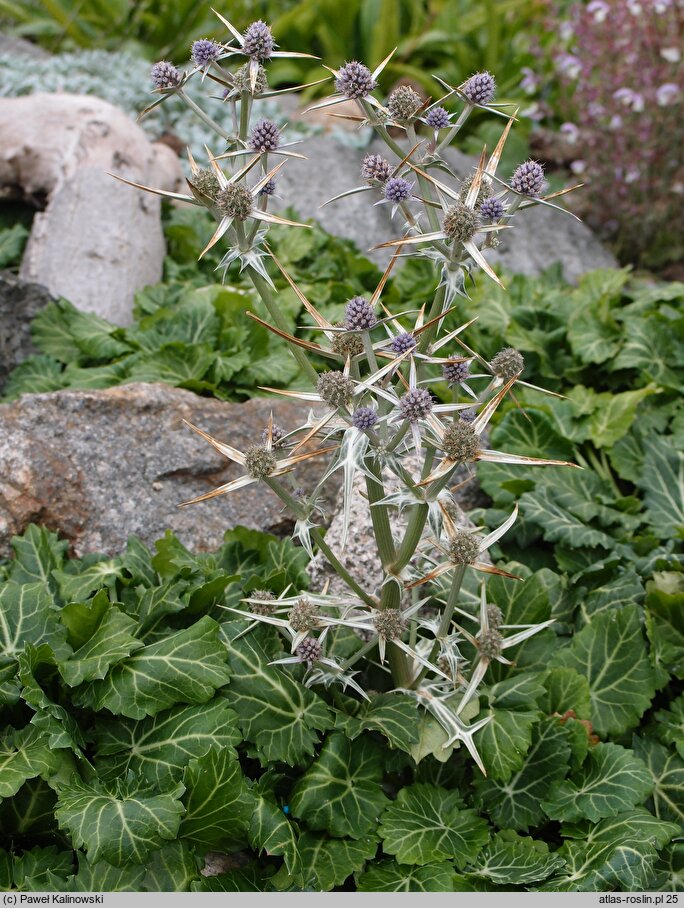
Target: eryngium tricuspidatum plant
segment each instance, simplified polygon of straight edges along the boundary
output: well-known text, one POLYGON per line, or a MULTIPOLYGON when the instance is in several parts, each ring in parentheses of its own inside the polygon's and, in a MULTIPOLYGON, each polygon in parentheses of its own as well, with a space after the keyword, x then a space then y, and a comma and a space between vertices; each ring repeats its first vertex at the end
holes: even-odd
POLYGON ((484 255, 516 211, 542 203, 543 171, 534 161, 520 165, 508 184, 496 174, 513 119, 494 103, 494 78, 487 73, 475 74, 456 87, 440 81, 446 91, 419 117, 423 102, 411 88, 395 89, 386 106, 373 95, 388 58, 373 69, 355 60, 332 72, 335 92, 315 108, 355 102, 358 120, 371 126, 387 147, 386 155, 368 154, 359 165, 365 183, 350 192, 370 193, 370 203, 393 202, 392 216, 402 218, 401 236, 378 245, 395 251, 372 297, 348 300, 343 321, 330 322, 307 298, 265 243, 270 224, 307 228, 271 212, 275 174, 293 157, 271 121, 252 122, 252 99, 269 95, 264 64, 292 53, 279 50, 269 27, 259 20, 241 32, 220 16, 228 31, 222 43, 196 42, 192 50, 194 69, 180 70, 166 61, 154 65, 152 76, 160 104, 170 95, 181 97, 216 136, 219 151, 200 166, 191 158, 190 194, 159 192, 209 210, 217 224, 205 250, 220 244, 224 251, 219 267, 225 272, 235 261, 249 276, 271 320, 258 322, 287 342, 309 390, 278 392, 308 402, 310 417, 286 434, 272 423, 243 450, 187 424, 239 469, 230 481, 185 503, 194 505, 261 481, 279 497, 294 523, 294 535, 312 559, 317 551, 327 559, 348 592, 344 596, 290 590, 276 599, 261 589, 245 596, 246 609, 231 609, 250 622, 244 633, 265 622, 287 641, 287 654, 273 661, 287 671, 295 665, 305 685, 321 690, 338 683, 352 696, 364 698, 371 668, 373 689, 401 690, 413 697, 417 708, 430 711, 447 733, 444 748, 460 741, 484 771, 474 736, 490 719, 468 722, 477 715, 477 693, 492 661, 508 663, 502 654, 548 625, 547 621, 506 634, 506 616, 487 601, 484 581, 477 611, 459 598, 466 571, 517 579, 489 562, 488 551, 516 521, 516 505, 497 528, 488 533, 459 525, 450 488, 457 470, 472 471, 478 461, 533 466, 557 462, 488 449, 486 431, 494 413, 521 379, 523 356, 506 347, 488 363, 460 338, 469 325, 454 326, 450 307, 477 270, 500 282, 484 255), (353 499, 362 483, 370 507, 377 568, 371 576, 348 569, 326 542, 320 527, 321 503, 329 479, 343 474, 343 545, 349 531, 353 499), (475 106, 508 120, 491 155, 483 152, 477 169, 461 184, 434 167, 475 106), (389 310, 381 295, 400 255, 425 256, 435 267, 430 299, 419 312, 389 310), (225 132, 184 90, 186 81, 208 77, 222 88, 236 128, 225 132), (309 323, 293 330, 277 302, 274 280, 288 284, 305 307, 309 323), (300 463, 326 461, 318 480, 306 489, 295 472, 300 463), (455 623, 463 614, 478 626, 471 631, 455 623), (343 627, 357 639, 355 647, 336 633, 343 627), (388 124, 404 131, 404 139, 388 134, 388 124), (471 648, 463 659, 458 647, 471 648))

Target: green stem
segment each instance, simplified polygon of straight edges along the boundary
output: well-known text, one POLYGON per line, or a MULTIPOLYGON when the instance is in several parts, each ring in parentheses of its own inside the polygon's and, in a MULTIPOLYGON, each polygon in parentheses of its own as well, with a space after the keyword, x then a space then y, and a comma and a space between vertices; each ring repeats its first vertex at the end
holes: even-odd
POLYGON ((177 93, 184 101, 205 124, 229 143, 233 143, 233 138, 214 120, 207 114, 185 93, 183 89, 179 89, 177 93))
POLYGON ((246 142, 249 129, 249 125, 251 109, 251 97, 249 92, 243 91, 240 96, 240 114, 239 137, 242 142, 246 142))
MULTIPOLYGON (((436 290, 432 304, 426 320, 428 322, 437 317, 443 308, 445 299, 446 287, 442 284, 436 290)), ((433 339, 441 322, 436 322, 421 334, 418 346, 418 352, 425 353, 433 339)))
MULTIPOLYGON (((441 639, 447 636, 453 616, 454 611, 457 605, 463 580, 465 573, 466 565, 458 565, 454 571, 452 578, 452 583, 446 605, 437 632, 435 642, 431 651, 428 661, 432 662, 436 658, 441 639)), ((428 669, 424 666, 413 684, 417 685, 424 678, 427 673, 428 669)))
POLYGON ((340 664, 340 670, 344 672, 362 658, 369 652, 377 646, 377 639, 375 638, 366 643, 351 656, 340 664))
POLYGON ((414 554, 422 536, 428 514, 428 505, 420 503, 411 507, 411 512, 409 516, 406 531, 404 537, 397 553, 397 557, 391 568, 392 573, 398 575, 406 566, 414 554))
POLYGON ((378 602, 363 589, 342 564, 337 557, 332 551, 325 541, 322 534, 318 528, 314 527, 310 533, 311 537, 337 574, 356 595, 371 608, 377 608, 378 602))
MULTIPOLYGON (((290 333, 290 327, 278 307, 272 290, 268 282, 250 265, 247 270, 252 282, 274 323, 278 329, 288 334, 290 333)), ((316 386, 318 379, 318 374, 302 349, 294 345, 290 345, 290 350, 307 377, 316 386)))
POLYGON ((440 141, 435 150, 434 155, 437 158, 443 149, 449 146, 453 139, 460 130, 474 107, 468 103, 460 115, 456 123, 451 128, 444 138, 440 141))
POLYGON ((368 472, 372 474, 373 478, 366 474, 366 486, 370 508, 370 512, 376 543, 382 564, 385 569, 394 561, 396 555, 387 506, 378 504, 385 496, 385 491, 380 470, 376 463, 369 459, 366 463, 368 472))

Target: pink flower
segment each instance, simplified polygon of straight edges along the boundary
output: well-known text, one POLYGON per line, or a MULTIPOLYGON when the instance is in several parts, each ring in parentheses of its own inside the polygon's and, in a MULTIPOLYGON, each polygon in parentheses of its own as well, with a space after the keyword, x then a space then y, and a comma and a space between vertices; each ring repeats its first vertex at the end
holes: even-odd
POLYGON ((658 105, 662 107, 669 106, 677 100, 680 92, 679 86, 674 83, 664 83, 656 91, 656 100, 658 105))
POLYGON ((625 106, 636 112, 640 112, 644 110, 645 103, 643 96, 627 87, 621 87, 613 93, 613 98, 625 106))
POLYGON ((561 133, 565 139, 569 144, 576 144, 579 137, 579 130, 575 123, 567 122, 561 125, 560 130, 561 133))
POLYGON ((587 11, 593 18, 595 22, 600 23, 606 19, 610 10, 609 4, 603 0, 592 0, 587 6, 587 11))

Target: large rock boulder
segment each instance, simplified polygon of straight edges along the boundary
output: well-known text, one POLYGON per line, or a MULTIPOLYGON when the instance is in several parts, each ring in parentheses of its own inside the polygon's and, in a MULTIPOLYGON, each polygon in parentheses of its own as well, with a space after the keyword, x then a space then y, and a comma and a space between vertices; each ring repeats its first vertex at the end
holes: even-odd
MULTIPOLYGON (((364 152, 349 148, 330 135, 308 138, 302 149, 308 160, 290 159, 279 181, 278 193, 284 203, 292 206, 304 217, 316 217, 328 232, 354 239, 365 253, 378 243, 400 236, 401 217, 390 220, 391 206, 387 204, 373 205, 378 199, 378 193, 361 193, 344 198, 321 209, 321 205, 329 199, 363 183, 359 171, 364 152)), ((486 252, 491 262, 500 262, 509 272, 537 275, 556 261, 560 262, 566 279, 572 281, 591 269, 617 267, 616 259, 599 241, 590 229, 567 214, 542 206, 537 206, 516 216, 513 230, 504 232, 499 250, 486 252)), ((477 164, 477 160, 450 149, 445 157, 459 179, 471 173, 477 164)), ((383 266, 389 260, 390 250, 377 250, 368 255, 383 266)), ((380 140, 375 139, 366 151, 383 155, 386 149, 380 140)))
MULTIPOLYGON (((170 528, 193 550, 208 550, 220 544, 224 531, 238 524, 269 531, 288 531, 291 527, 276 496, 262 483, 180 510, 177 503, 199 495, 241 475, 241 467, 231 463, 180 421, 182 417, 241 450, 258 442, 272 410, 276 422, 289 430, 304 422, 309 408, 290 400, 253 399, 243 404, 225 403, 159 384, 132 384, 102 391, 65 391, 25 396, 12 403, 0 405, 0 557, 9 555, 11 537, 22 532, 31 521, 45 525, 67 537, 75 554, 97 551, 115 554, 122 549, 129 534, 135 533, 150 545, 170 528)), ((317 457, 297 467, 297 482, 308 489, 325 468, 317 457)))
POLYGON ((8 271, 2 271, 0 275, 0 395, 11 371, 32 353, 38 352, 32 344, 30 328, 30 322, 52 298, 46 288, 38 284, 26 283, 8 271))
POLYGON ((36 214, 21 268, 21 278, 45 285, 56 296, 64 296, 81 309, 94 312, 118 324, 130 324, 133 295, 141 287, 160 280, 165 249, 160 219, 160 197, 138 191, 115 180, 109 173, 114 173, 133 181, 168 190, 177 189, 182 177, 179 161, 168 146, 151 142, 126 113, 100 99, 72 94, 40 94, 0 99, 0 190, 35 198, 46 197, 46 209, 36 214))

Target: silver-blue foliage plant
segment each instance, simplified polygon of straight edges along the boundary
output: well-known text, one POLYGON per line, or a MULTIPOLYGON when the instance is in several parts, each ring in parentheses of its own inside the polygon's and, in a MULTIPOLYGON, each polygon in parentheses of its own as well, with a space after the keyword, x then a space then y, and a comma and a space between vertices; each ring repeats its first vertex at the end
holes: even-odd
POLYGON ((277 599, 266 591, 254 591, 235 612, 248 620, 246 634, 262 622, 276 627, 286 640, 289 654, 277 663, 304 665, 306 686, 339 685, 353 696, 369 699, 363 685, 365 663, 378 662, 387 674, 385 691, 401 691, 434 716, 445 731, 444 748, 462 743, 484 772, 475 735, 491 718, 475 721, 478 690, 493 660, 508 665, 516 646, 552 623, 506 627, 499 609, 488 602, 485 578, 491 574, 517 579, 492 564, 487 552, 516 521, 517 507, 489 534, 458 522, 452 482, 459 467, 471 472, 477 462, 540 467, 560 462, 489 450, 485 434, 496 409, 523 379, 524 361, 519 351, 505 347, 489 362, 468 346, 465 340, 468 323, 447 331, 445 319, 477 270, 500 283, 486 256, 524 210, 536 204, 558 207, 544 195, 544 170, 535 160, 522 163, 507 181, 498 174, 503 148, 516 116, 495 102, 494 76, 477 72, 455 87, 435 77, 445 91, 436 101, 424 101, 410 86, 399 86, 383 101, 378 96, 378 79, 392 55, 373 68, 354 60, 331 72, 335 92, 309 109, 340 108, 354 123, 370 126, 387 146, 386 156, 368 153, 359 167, 363 182, 324 204, 352 194, 366 193, 370 204, 390 203, 398 236, 378 245, 393 250, 391 260, 371 298, 355 297, 347 303, 344 323, 331 324, 308 300, 270 250, 266 236, 272 224, 308 228, 271 211, 279 174, 290 157, 302 157, 269 119, 252 122, 253 101, 279 96, 268 88, 267 62, 275 58, 310 56, 278 50, 269 26, 259 20, 242 33, 219 15, 228 32, 226 42, 196 41, 187 70, 161 60, 151 69, 156 99, 145 114, 170 98, 180 98, 225 145, 225 151, 199 164, 191 155, 188 195, 145 189, 207 209, 217 222, 204 252, 220 243, 223 272, 236 262, 249 275, 271 319, 261 323, 287 342, 311 388, 306 391, 272 391, 312 404, 306 423, 286 431, 271 423, 247 451, 190 426, 223 455, 242 468, 241 476, 183 505, 196 504, 262 481, 277 495, 295 520, 295 536, 313 560, 316 552, 326 559, 346 588, 344 596, 289 590, 277 599), (319 527, 323 488, 338 471, 343 473, 342 542, 348 537, 353 496, 364 493, 370 508, 379 573, 362 581, 346 568, 319 527), (442 156, 476 107, 502 119, 501 137, 491 154, 484 149, 474 173, 459 183, 442 156), (426 256, 434 265, 435 283, 420 311, 391 313, 382 302, 383 287, 400 256, 426 256), (312 320, 292 335, 282 314, 269 267, 279 271, 312 320), (192 79, 222 93, 230 127, 217 123, 185 90, 192 79), (303 491, 292 477, 297 465, 314 457, 326 462, 316 487, 303 491), (466 571, 478 571, 482 578, 478 612, 464 608, 460 593, 466 571), (339 628, 351 629, 360 640, 352 655, 342 658, 329 643, 339 628), (429 389, 441 382, 449 391, 451 401, 439 404, 429 389), (313 353, 329 367, 318 374, 311 361, 313 353))

